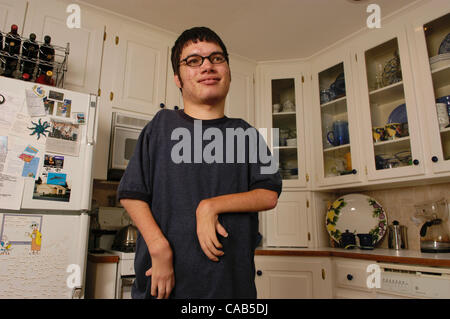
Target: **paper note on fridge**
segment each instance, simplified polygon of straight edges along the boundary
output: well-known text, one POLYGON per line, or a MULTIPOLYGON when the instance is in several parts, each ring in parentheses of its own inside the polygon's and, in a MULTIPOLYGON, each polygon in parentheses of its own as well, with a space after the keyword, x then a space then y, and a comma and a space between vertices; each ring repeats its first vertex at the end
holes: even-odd
POLYGON ((45 108, 44 105, 43 97, 36 94, 33 90, 27 89, 26 90, 26 100, 29 116, 34 117, 45 116, 46 114, 45 108))
POLYGON ((5 98, 5 102, 2 104, 0 104, 0 129, 9 130, 16 117, 16 113, 22 109, 23 104, 24 100, 23 97, 16 96, 3 93, 2 94, 5 98))
POLYGON ((71 122, 61 121, 51 119, 51 125, 50 132, 47 138, 46 143, 46 151, 49 152, 69 155, 71 156, 78 157, 80 148, 80 133, 79 124, 75 124, 71 122))
POLYGON ((23 177, 19 177, 3 174, 0 173, 0 209, 20 210, 23 192, 24 182, 23 177))

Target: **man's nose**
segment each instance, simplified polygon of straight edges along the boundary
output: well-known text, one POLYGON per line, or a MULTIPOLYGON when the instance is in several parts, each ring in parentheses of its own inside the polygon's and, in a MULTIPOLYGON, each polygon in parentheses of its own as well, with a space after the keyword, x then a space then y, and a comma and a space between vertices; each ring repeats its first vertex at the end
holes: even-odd
POLYGON ((214 64, 212 63, 211 62, 208 58, 205 58, 202 65, 201 66, 201 71, 203 72, 207 71, 214 70, 214 64))

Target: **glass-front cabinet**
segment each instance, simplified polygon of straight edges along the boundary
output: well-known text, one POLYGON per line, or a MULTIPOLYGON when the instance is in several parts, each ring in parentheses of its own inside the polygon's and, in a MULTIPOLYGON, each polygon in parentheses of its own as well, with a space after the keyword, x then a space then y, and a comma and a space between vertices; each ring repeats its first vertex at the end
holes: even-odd
POLYGON ((365 169, 369 180, 374 180, 418 175, 424 173, 424 166, 422 162, 423 152, 422 152, 414 92, 413 85, 414 83, 411 70, 405 31, 397 34, 386 34, 381 32, 375 32, 369 37, 370 41, 365 41, 355 57, 359 72, 360 98, 359 107, 363 109, 361 113, 362 119, 363 150, 366 157, 366 165, 365 169))
POLYGON ((283 187, 306 187, 309 176, 306 171, 305 143, 303 121, 302 80, 302 75, 278 74, 266 74, 265 81, 266 106, 270 109, 263 122, 267 129, 272 152, 276 158, 278 155, 279 171, 283 180, 283 187))
POLYGON ((422 63, 417 63, 418 72, 422 81, 418 83, 422 100, 424 105, 424 117, 427 121, 429 134, 430 154, 425 160, 430 161, 434 172, 450 171, 450 126, 449 122, 450 110, 450 12, 439 17, 426 15, 411 28, 414 32, 414 38, 417 48, 417 59, 422 63))
POLYGON ((313 88, 314 122, 313 128, 315 141, 314 148, 316 171, 319 186, 324 186, 351 183, 359 180, 359 162, 356 149, 358 144, 357 131, 357 121, 353 118, 349 108, 353 101, 349 59, 336 61, 335 64, 324 64, 323 60, 329 62, 327 58, 322 57, 313 64, 313 88))

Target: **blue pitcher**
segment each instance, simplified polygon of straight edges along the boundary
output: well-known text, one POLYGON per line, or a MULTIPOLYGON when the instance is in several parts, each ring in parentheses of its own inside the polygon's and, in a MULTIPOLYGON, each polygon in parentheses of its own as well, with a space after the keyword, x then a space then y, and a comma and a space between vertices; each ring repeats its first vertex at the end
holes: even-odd
POLYGON ((346 121, 338 120, 333 123, 333 130, 327 133, 327 140, 334 146, 349 144, 349 139, 348 122, 346 121))

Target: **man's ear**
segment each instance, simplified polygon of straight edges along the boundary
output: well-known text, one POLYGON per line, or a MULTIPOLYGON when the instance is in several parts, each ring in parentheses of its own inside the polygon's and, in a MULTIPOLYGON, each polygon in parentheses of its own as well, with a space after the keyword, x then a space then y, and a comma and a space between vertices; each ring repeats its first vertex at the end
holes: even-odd
POLYGON ((180 89, 182 89, 182 83, 178 75, 174 75, 174 79, 176 86, 180 89))

